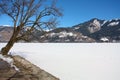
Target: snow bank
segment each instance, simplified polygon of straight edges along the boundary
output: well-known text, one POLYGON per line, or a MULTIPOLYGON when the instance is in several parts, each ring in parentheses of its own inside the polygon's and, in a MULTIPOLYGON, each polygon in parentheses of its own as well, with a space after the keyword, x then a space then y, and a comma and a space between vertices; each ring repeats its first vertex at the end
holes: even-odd
POLYGON ((5 61, 10 64, 12 64, 13 60, 13 59, 9 57, 4 57, 1 53, 0 55, 0 59, 4 60, 5 61))
POLYGON ((0 54, 0 59, 4 60, 5 61, 9 64, 10 64, 11 68, 12 66, 16 71, 20 71, 19 70, 14 64, 13 66, 13 59, 9 57, 4 57, 4 56, 0 54))

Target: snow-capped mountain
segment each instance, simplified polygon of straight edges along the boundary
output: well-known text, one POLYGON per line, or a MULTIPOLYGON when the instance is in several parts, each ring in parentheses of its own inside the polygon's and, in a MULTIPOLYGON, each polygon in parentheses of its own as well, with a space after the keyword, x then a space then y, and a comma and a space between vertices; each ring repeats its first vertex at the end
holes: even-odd
POLYGON ((98 42, 104 41, 102 42, 106 41, 111 42, 120 42, 120 19, 105 20, 101 20, 96 18, 93 19, 88 21, 84 23, 79 24, 72 27, 75 31, 82 33, 82 34, 92 38, 96 40, 98 42))
POLYGON ((107 21, 102 25, 100 30, 92 34, 91 33, 91 37, 97 40, 100 40, 102 38, 106 38, 110 41, 108 42, 120 42, 120 19, 115 20, 117 19, 112 19, 114 20, 107 21))
POLYGON ((103 25, 104 21, 105 20, 100 20, 96 18, 92 19, 86 22, 76 25, 72 27, 75 31, 80 32, 84 35, 88 35, 95 32, 99 31, 101 29, 101 25, 103 25))
POLYGON ((40 37, 40 40, 42 40, 46 42, 120 42, 120 19, 106 20, 102 20, 95 18, 93 19, 92 19, 86 22, 73 26, 70 28, 58 28, 40 37))
MULTIPOLYGON (((32 35, 29 35, 29 40, 27 41, 32 42, 68 42, 66 43, 71 42, 86 42, 84 43, 89 42, 120 42, 120 19, 104 20, 102 20, 95 18, 93 19, 92 19, 86 22, 73 26, 69 28, 57 28, 53 30, 49 31, 44 31, 42 34, 40 31, 36 30, 33 31, 32 35)), ((13 27, 12 29, 12 27, 2 27, 4 26, 0 27, 0 41, 4 42, 9 40, 9 39, 12 34, 13 27)), ((26 32, 26 27, 25 30, 26 32)))

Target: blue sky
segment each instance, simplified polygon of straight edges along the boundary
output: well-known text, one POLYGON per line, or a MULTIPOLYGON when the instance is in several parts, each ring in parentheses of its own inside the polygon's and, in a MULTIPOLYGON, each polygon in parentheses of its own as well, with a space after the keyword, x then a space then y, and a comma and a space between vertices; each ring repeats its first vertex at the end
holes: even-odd
MULTIPOLYGON (((58 0, 57 6, 62 8, 63 10, 63 14, 64 16, 60 18, 59 19, 60 23, 59 27, 69 27, 83 22, 89 20, 93 18, 105 19, 107 20, 115 18, 120 18, 120 0, 58 0)), ((0 16, 0 25, 11 25, 10 21, 11 23, 11 21, 8 17, 4 16, 0 16)))
POLYGON ((107 20, 115 18, 120 18, 120 0, 59 0, 58 3, 59 6, 63 8, 64 12, 63 10, 64 16, 59 20, 62 22, 60 22, 62 27, 67 26, 69 27, 70 26, 78 24, 91 19, 94 18, 105 19, 107 20))

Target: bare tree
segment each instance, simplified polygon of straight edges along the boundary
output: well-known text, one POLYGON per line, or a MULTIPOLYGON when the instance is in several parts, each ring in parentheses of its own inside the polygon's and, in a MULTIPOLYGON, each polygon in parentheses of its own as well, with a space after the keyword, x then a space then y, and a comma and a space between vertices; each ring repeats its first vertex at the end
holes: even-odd
POLYGON ((56 17, 58 17, 62 16, 62 14, 59 8, 56 7, 56 1, 50 0, 46 1, 48 0, 0 0, 0 13, 3 14, 7 15, 8 16, 12 19, 13 23, 13 26, 14 28, 12 36, 5 47, 2 48, 0 53, 4 55, 7 55, 9 51, 17 40, 19 40, 24 37, 26 36, 24 35, 31 33, 34 29, 34 28, 38 27, 37 28, 42 31, 44 28, 48 28, 51 29, 55 28, 56 24, 56 17), (25 26, 30 26, 30 29, 26 31, 26 32, 21 35, 19 35, 25 26))

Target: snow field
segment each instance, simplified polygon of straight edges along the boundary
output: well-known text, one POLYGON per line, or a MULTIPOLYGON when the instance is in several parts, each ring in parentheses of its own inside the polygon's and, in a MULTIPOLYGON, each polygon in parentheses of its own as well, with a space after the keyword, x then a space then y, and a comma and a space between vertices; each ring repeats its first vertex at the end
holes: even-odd
MULTIPOLYGON (((55 43, 16 43, 10 52, 11 52, 12 55, 18 55, 22 56, 36 65, 57 77, 61 79, 59 80, 120 80, 120 45, 119 43, 115 44, 117 43, 108 44, 110 43, 85 43, 87 44, 79 43, 74 44, 73 42, 72 44, 66 43, 60 43, 53 44, 55 43)), ((6 43, 0 43, 0 48, 2 48, 5 44, 6 43)))

